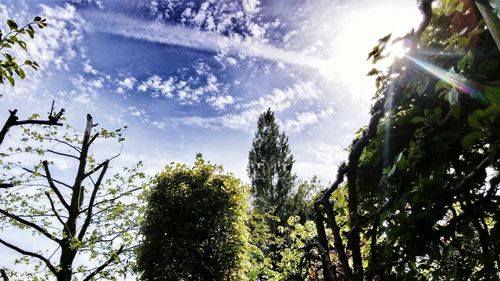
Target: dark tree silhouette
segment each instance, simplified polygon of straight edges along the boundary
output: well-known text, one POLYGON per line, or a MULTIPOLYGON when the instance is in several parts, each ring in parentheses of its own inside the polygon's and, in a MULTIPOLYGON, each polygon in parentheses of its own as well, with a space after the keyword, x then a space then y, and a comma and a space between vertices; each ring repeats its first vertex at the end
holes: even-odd
POLYGON ((251 182, 252 192, 255 207, 264 212, 268 212, 280 218, 284 223, 290 214, 287 203, 294 183, 295 177, 292 172, 294 161, 293 156, 288 145, 288 138, 284 133, 280 133, 279 128, 272 111, 269 109, 261 114, 258 120, 258 126, 249 155, 248 172, 251 182))

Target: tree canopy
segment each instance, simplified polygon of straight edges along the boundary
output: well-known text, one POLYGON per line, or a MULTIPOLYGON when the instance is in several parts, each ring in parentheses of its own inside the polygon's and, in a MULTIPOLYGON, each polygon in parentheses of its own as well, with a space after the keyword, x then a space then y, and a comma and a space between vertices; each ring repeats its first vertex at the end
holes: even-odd
MULTIPOLYGON (((441 1, 439 5, 431 12, 431 1, 420 1, 425 19, 418 30, 394 41, 404 41, 410 51, 405 57, 394 62, 389 70, 374 69, 368 74, 377 76, 378 89, 369 124, 360 131, 351 144, 348 161, 339 166, 336 180, 316 202, 316 223, 325 280, 349 279, 412 280, 420 279, 439 280, 497 280, 499 270, 498 223, 499 145, 500 107, 499 69, 500 53, 485 23, 472 1, 441 1), (333 234, 329 239, 325 228, 333 234)), ((391 44, 389 36, 382 39, 372 55, 376 61, 382 57, 381 52, 391 44)))
MULTIPOLYGON (((128 278, 132 274, 142 280, 326 280, 500 280, 500 203, 500 5, 486 0, 422 0, 417 2, 424 19, 418 28, 399 38, 389 34, 381 38, 368 56, 374 67, 368 74, 374 78, 376 86, 369 122, 356 133, 344 162, 338 165, 334 181, 320 193, 321 183, 315 178, 310 181, 297 180, 293 171, 294 159, 285 133, 281 132, 273 111, 269 109, 260 115, 248 159, 249 187, 219 166, 206 161, 198 154, 193 166, 172 162, 152 179, 139 170, 141 164, 123 168, 110 175, 111 165, 121 153, 124 127, 114 130, 98 129, 89 113, 83 131, 65 125, 64 110, 54 111, 54 103, 45 120, 37 114, 21 120, 16 110, 11 110, 0 134, 0 246, 18 254, 15 263, 31 265, 29 273, 0 268, 2 279, 67 281, 128 278), (6 235, 11 228, 38 241, 46 241, 31 249, 6 235), (398 45, 407 52, 400 58, 390 55, 398 45), (390 68, 382 68, 378 62, 391 59, 390 68), (120 149, 111 154, 108 148, 117 145, 120 149), (102 144, 105 152, 94 150, 102 144), (61 163, 73 163, 59 168, 61 163)), ((45 19, 37 17, 21 28, 12 20, 6 21, 10 31, 0 35, 0 83, 15 85, 15 75, 23 80, 25 65, 38 69, 36 61, 17 62, 11 51, 15 48, 27 49, 22 34, 33 38, 36 29, 48 26, 45 19)))
POLYGON ((290 214, 287 209, 288 200, 294 183, 295 177, 292 171, 294 160, 288 145, 288 138, 284 133, 280 133, 279 128, 274 116, 274 112, 269 109, 259 116, 257 128, 249 155, 248 172, 251 182, 252 192, 255 207, 264 212, 269 212, 278 217, 285 222, 290 214))
POLYGON ((30 60, 26 60, 22 63, 19 63, 13 55, 11 51, 15 48, 20 48, 25 51, 27 50, 27 43, 23 40, 22 36, 26 34, 32 39, 33 39, 36 32, 35 29, 37 27, 41 29, 47 26, 46 19, 37 16, 29 23, 20 27, 14 20, 10 19, 6 21, 9 31, 4 31, 0 30, 0 49, 2 57, 0 57, 0 84, 4 84, 6 79, 13 87, 15 85, 14 72, 19 78, 24 79, 26 75, 23 68, 28 66, 36 70, 39 68, 38 63, 30 60))
POLYGON ((248 233, 246 226, 247 189, 232 174, 225 174, 222 167, 205 162, 199 154, 193 167, 179 164, 170 164, 156 177, 148 196, 144 222, 141 229, 142 241, 138 251, 138 269, 142 280, 245 280, 248 269, 247 251, 248 233))

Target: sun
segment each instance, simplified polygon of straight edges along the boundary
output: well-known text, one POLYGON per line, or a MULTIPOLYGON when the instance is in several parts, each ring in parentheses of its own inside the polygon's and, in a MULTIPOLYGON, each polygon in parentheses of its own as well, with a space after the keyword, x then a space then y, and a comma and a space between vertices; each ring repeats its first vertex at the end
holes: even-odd
POLYGON ((407 55, 410 49, 406 46, 405 45, 403 41, 399 41, 395 43, 389 43, 387 46, 387 56, 391 62, 397 59, 401 59, 407 55))
POLYGON ((371 79, 364 76, 373 66, 370 60, 367 60, 367 56, 370 51, 379 41, 378 40, 392 32, 392 37, 383 53, 387 57, 377 63, 377 68, 384 68, 390 66, 396 59, 404 57, 409 51, 402 40, 393 44, 392 41, 396 38, 405 36, 413 28, 417 27, 421 20, 421 15, 416 7, 411 9, 404 5, 394 5, 389 9, 382 5, 378 6, 363 7, 350 12, 340 20, 332 19, 334 22, 324 22, 328 25, 338 24, 339 28, 334 37, 331 37, 333 49, 330 57, 317 65, 320 74, 327 74, 329 78, 335 77, 352 86, 354 92, 358 93, 365 92, 372 92, 373 86, 371 79))

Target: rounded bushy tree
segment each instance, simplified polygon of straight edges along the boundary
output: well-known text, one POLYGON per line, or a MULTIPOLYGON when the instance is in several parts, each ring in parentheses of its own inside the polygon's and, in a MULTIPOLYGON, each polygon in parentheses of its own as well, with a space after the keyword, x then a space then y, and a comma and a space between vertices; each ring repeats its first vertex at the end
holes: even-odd
POLYGON ((248 189, 237 179, 233 175, 224 173, 222 167, 207 163, 198 154, 194 167, 173 163, 167 166, 163 172, 156 177, 153 187, 148 196, 148 204, 142 229, 143 239, 138 251, 138 269, 143 280, 245 280, 248 237, 248 231, 246 225, 246 207, 248 195, 248 189))

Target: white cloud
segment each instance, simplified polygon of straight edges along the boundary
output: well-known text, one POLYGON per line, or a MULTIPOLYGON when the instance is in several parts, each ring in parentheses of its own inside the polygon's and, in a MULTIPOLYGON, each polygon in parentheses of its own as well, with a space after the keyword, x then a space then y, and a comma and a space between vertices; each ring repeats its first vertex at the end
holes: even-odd
POLYGON ((71 2, 76 4, 89 3, 93 3, 97 8, 101 9, 105 9, 105 7, 102 2, 103 1, 97 0, 72 0, 71 2))
POLYGON ((341 146, 329 143, 321 142, 310 142, 302 144, 297 147, 297 151, 301 156, 300 161, 321 163, 322 164, 336 165, 345 160, 346 160, 347 154, 346 150, 341 146))
POLYGON ((97 89, 99 89, 103 87, 103 83, 102 79, 94 79, 89 81, 89 85, 97 89))
POLYGON ((89 60, 88 60, 84 62, 83 66, 83 70, 86 74, 87 73, 91 74, 96 75, 100 73, 91 65, 89 60))
POLYGON ((137 107, 133 106, 128 106, 128 110, 129 114, 135 117, 141 117, 146 115, 146 111, 144 109, 140 110, 137 107))
POLYGON ((290 87, 285 89, 274 89, 271 94, 262 96, 256 100, 244 103, 239 106, 242 108, 256 108, 262 111, 270 107, 274 111, 282 111, 299 102, 305 100, 312 100, 318 97, 320 93, 316 88, 314 82, 308 81, 310 82, 300 82, 296 83, 290 87))
POLYGON ((127 77, 122 80, 118 81, 118 86, 116 90, 119 93, 123 93, 127 90, 132 90, 136 82, 137 81, 135 77, 127 77))
POLYGON ((102 88, 104 80, 102 77, 97 79, 87 79, 81 75, 77 75, 68 79, 72 83, 75 90, 71 90, 68 94, 64 95, 70 100, 77 103, 84 104, 90 106, 95 106, 94 103, 96 99, 99 94, 98 90, 102 88))
MULTIPOLYGON (((320 93, 316 88, 314 83, 309 81, 310 82, 299 82, 286 89, 274 89, 271 94, 265 95, 255 100, 242 103, 234 107, 241 110, 240 112, 232 113, 208 121, 223 127, 234 129, 249 129, 253 127, 260 114, 268 108, 276 112, 281 112, 291 108, 298 103, 302 103, 305 101, 311 101, 318 97, 320 93)), ((303 128, 302 125, 299 130, 303 128)))
MULTIPOLYGON (((260 114, 268 108, 276 112, 282 112, 289 109, 298 104, 307 101, 312 101, 318 97, 320 93, 315 88, 314 83, 310 82, 299 82, 288 88, 284 89, 274 89, 271 94, 263 96, 256 100, 235 105, 236 111, 231 112, 224 115, 213 117, 205 117, 193 116, 177 118, 171 118, 166 121, 161 123, 164 128, 165 124, 198 126, 204 128, 211 128, 213 129, 226 128, 238 130, 251 130, 255 125, 260 114)), ((298 132, 311 125, 316 123, 325 118, 330 116, 335 112, 331 106, 315 112, 310 111, 297 114, 291 119, 284 118, 280 123, 284 124, 286 130, 293 132, 298 132)), ((209 96, 206 101, 216 109, 224 109, 227 105, 235 103, 235 99, 229 95, 209 96)))
POLYGON ((206 63, 199 63, 194 65, 194 68, 197 74, 196 76, 190 76, 183 78, 185 75, 187 70, 185 68, 184 72, 177 76, 163 77, 156 75, 149 77, 146 81, 142 81, 136 88, 141 92, 145 92, 149 91, 152 97, 158 97, 162 96, 170 98, 175 98, 181 105, 192 105, 197 104, 201 101, 203 96, 207 96, 206 101, 215 108, 219 108, 221 109, 226 105, 235 102, 226 97, 225 100, 217 100, 217 96, 227 96, 226 92, 229 86, 219 82, 216 76, 210 72, 210 69, 206 63))
POLYGON ((313 112, 313 111, 297 113, 295 118, 293 119, 286 120, 285 125, 286 130, 292 132, 298 132, 302 130, 307 126, 315 124, 319 122, 320 120, 330 116, 335 112, 331 106, 319 112, 313 112))
MULTIPOLYGON (((50 7, 44 5, 40 5, 41 11, 39 15, 47 19, 48 26, 42 30, 36 29, 35 39, 30 39, 25 35, 21 35, 27 44, 27 51, 17 48, 7 50, 20 62, 22 62, 27 59, 38 62, 41 69, 37 72, 28 69, 26 79, 22 81, 18 80, 15 87, 9 90, 9 96, 15 96, 30 99, 34 92, 40 98, 40 89, 54 71, 69 71, 68 61, 77 56, 78 47, 82 39, 84 21, 78 14, 73 6, 69 5, 50 7)), ((0 13, 3 18, 14 18, 18 19, 18 23, 22 24, 32 19, 27 11, 28 7, 21 4, 14 10, 14 7, 0 4, 0 13), (24 17, 15 17, 22 15, 24 17)))
POLYGON ((253 13, 257 11, 258 11, 258 6, 260 5, 260 1, 258 0, 244 0, 242 1, 245 11, 253 13))
POLYGON ((210 104, 209 105, 218 110, 222 110, 223 109, 228 105, 230 105, 234 103, 234 99, 233 97, 229 95, 224 95, 226 96, 212 96, 207 98, 206 102, 210 104))
MULTIPOLYGON (((301 52, 284 50, 251 38, 244 38, 235 33, 229 37, 220 34, 216 32, 207 31, 176 25, 171 25, 159 22, 148 22, 135 19, 119 14, 107 14, 95 12, 90 12, 86 15, 91 19, 92 25, 88 29, 89 32, 93 30, 104 32, 130 38, 145 40, 152 42, 186 47, 230 55, 232 54, 263 58, 269 60, 278 61, 294 65, 310 67, 318 70, 325 75, 330 73, 333 67, 331 60, 321 59, 301 52)), ((252 31, 256 36, 263 36, 264 30, 257 26, 253 26, 252 31)), ((187 8, 184 13, 191 12, 187 8)), ((218 19, 223 22, 225 19, 218 19)), ((227 25, 231 24, 230 20, 227 25)))
POLYGON ((152 96, 157 97, 161 95, 167 97, 173 97, 172 93, 174 90, 173 78, 171 78, 171 77, 164 81, 160 76, 156 75, 155 75, 142 82, 137 88, 140 92, 145 92, 149 90, 152 91, 152 96))

